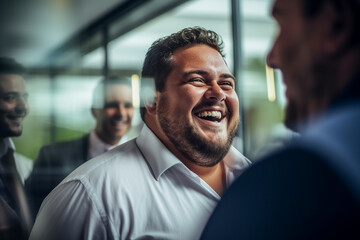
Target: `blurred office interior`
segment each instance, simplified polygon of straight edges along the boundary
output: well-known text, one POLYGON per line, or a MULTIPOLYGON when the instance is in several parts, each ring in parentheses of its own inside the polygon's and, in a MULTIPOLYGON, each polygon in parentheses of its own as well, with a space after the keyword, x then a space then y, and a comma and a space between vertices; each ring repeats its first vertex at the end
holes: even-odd
MULTIPOLYGON (((107 0, 103 1, 95 0, 6 0, 2 2, 0 24, 2 35, 0 39, 0 55, 11 56, 28 68, 26 82, 29 95, 30 112, 24 123, 23 136, 13 139, 18 152, 31 159, 35 159, 41 146, 53 142, 70 139, 80 136, 92 129, 95 123, 90 111, 92 91, 97 81, 106 76, 124 76, 131 77, 135 85, 139 80, 143 61, 146 51, 154 40, 177 31, 185 27, 199 26, 213 30, 222 35, 225 45, 226 60, 230 69, 237 76, 237 88, 241 109, 241 125, 234 145, 252 160, 277 142, 277 138, 285 136, 289 133, 282 124, 285 101, 283 84, 279 73, 266 67, 265 61, 267 52, 277 32, 277 27, 270 17, 272 0, 107 0)), ((142 123, 138 110, 136 110, 130 137, 136 137, 142 123)), ((134 99, 137 106, 139 95, 135 94, 134 99)))

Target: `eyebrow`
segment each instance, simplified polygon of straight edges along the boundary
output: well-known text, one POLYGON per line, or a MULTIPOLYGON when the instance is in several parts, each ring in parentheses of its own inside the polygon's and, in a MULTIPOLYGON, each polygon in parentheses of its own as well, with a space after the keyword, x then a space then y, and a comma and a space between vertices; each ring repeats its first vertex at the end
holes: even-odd
POLYGON ((28 92, 21 93, 17 91, 11 91, 7 92, 0 93, 4 95, 6 94, 19 95, 29 95, 28 92))
POLYGON ((16 91, 12 91, 8 92, 0 93, 0 96, 3 97, 3 96, 12 95, 17 97, 22 96, 22 97, 27 98, 29 97, 29 93, 27 92, 25 92, 22 94, 16 91))
MULTIPOLYGON (((195 70, 191 71, 185 72, 183 76, 186 77, 192 74, 197 74, 205 76, 211 75, 209 73, 203 70, 195 70)), ((222 78, 230 78, 234 80, 235 82, 236 80, 236 79, 232 74, 228 73, 224 73, 219 76, 222 78)))

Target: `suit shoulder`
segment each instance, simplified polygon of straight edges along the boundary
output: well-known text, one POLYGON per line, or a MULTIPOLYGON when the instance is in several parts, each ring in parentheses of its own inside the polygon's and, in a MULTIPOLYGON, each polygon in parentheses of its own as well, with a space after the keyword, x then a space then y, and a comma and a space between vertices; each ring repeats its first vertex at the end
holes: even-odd
MULTIPOLYGON (((115 176, 122 177, 126 176, 130 177, 134 175, 134 171, 141 171, 142 168, 148 168, 147 164, 143 156, 139 150, 136 145, 135 140, 130 140, 130 141, 116 147, 111 150, 100 155, 88 161, 81 166, 72 173, 70 178, 77 178, 80 176, 87 178, 96 179, 100 179, 103 177, 115 176)), ((139 176, 136 173, 135 176, 139 176)))
POLYGON ((43 146, 42 145, 41 150, 46 151, 51 151, 59 149, 70 148, 75 148, 80 146, 86 141, 88 141, 88 135, 86 135, 84 136, 79 138, 63 141, 57 142, 43 146))

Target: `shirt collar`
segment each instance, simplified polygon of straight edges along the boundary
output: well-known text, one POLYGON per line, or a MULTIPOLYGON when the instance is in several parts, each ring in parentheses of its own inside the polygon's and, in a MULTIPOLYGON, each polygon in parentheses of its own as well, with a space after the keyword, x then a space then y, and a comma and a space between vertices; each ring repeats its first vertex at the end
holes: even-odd
POLYGON ((251 161, 248 159, 238 151, 235 147, 231 146, 229 151, 227 155, 223 159, 225 167, 226 175, 226 179, 227 187, 248 167, 251 165, 251 161))
POLYGON ((158 180, 162 174, 168 169, 177 164, 182 164, 180 160, 172 154, 150 129, 149 129, 145 123, 139 135, 136 140, 137 145, 140 150, 150 166, 153 172, 155 178, 158 180))
MULTIPOLYGON (((144 123, 144 125, 139 135, 136 140, 137 145, 153 171, 154 177, 158 180, 163 173, 170 168, 177 164, 184 165, 176 156, 172 154, 150 129, 144 123)), ((229 152, 224 159, 224 162, 226 167, 227 173, 229 172, 243 171, 246 167, 250 165, 250 161, 239 152, 235 147, 231 146, 229 152)))
POLYGON ((110 145, 106 143, 105 143, 99 138, 95 132, 95 130, 92 130, 90 134, 90 139, 89 150, 90 158, 92 158, 101 154, 115 147, 116 146, 120 145, 128 140, 128 138, 126 135, 122 137, 118 143, 114 145, 110 145))
POLYGON ((226 167, 229 168, 230 171, 237 170, 242 170, 247 167, 251 164, 251 161, 248 159, 242 154, 233 146, 231 146, 229 151, 227 155, 225 156, 223 161, 224 161, 226 167))
POLYGON ((8 150, 8 148, 10 148, 14 150, 15 153, 15 146, 11 138, 4 138, 0 143, 0 158, 6 154, 8 150))

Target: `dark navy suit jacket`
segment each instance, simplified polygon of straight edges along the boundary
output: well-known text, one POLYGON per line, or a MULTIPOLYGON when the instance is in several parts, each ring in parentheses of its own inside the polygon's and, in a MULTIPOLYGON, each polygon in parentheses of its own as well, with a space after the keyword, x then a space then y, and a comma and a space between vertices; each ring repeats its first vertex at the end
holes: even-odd
POLYGON ((32 203, 34 210, 34 214, 36 214, 42 202, 47 195, 68 175, 76 168, 89 159, 88 152, 90 135, 87 134, 80 138, 68 141, 60 142, 45 146, 40 149, 38 156, 34 164, 33 171, 25 183, 26 190, 31 197, 32 203))
POLYGON ((255 163, 240 176, 223 196, 203 232, 202 239, 345 239, 360 239, 360 119, 359 80, 348 94, 344 95, 346 100, 334 105, 329 111, 317 120, 296 140, 286 147, 267 156, 255 163))

